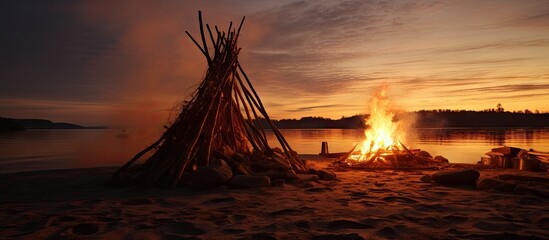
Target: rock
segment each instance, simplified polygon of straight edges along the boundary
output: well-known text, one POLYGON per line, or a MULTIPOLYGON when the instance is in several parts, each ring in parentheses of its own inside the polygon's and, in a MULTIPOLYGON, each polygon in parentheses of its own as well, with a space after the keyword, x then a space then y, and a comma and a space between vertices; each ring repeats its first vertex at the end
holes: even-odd
POLYGON ((225 156, 230 158, 231 157, 235 154, 235 151, 231 148, 227 146, 223 146, 222 149, 223 156, 224 154, 225 156))
POLYGON ((252 168, 250 165, 243 163, 239 163, 234 170, 235 170, 235 174, 245 175, 249 175, 253 173, 252 168))
POLYGON ((250 161, 242 154, 238 153, 234 153, 231 158, 225 161, 230 165, 230 166, 234 175, 249 175, 253 172, 252 170, 250 161))
POLYGON ((337 178, 335 173, 325 170, 317 170, 317 174, 320 179, 323 180, 336 180, 336 178, 337 178))
POLYGON ((436 161, 444 163, 448 163, 449 161, 448 159, 442 156, 435 156, 434 159, 436 161))
POLYGON ((515 184, 510 183, 500 180, 492 178, 483 178, 478 181, 477 186, 478 189, 492 190, 511 193, 515 190, 516 186, 515 184))
POLYGON ((254 150, 251 156, 252 159, 256 161, 261 160, 265 158, 265 154, 261 151, 257 150, 254 150))
MULTIPOLYGON (((298 153, 296 151, 292 150, 289 151, 289 152, 292 156, 297 157, 298 157, 298 153)), ((305 163, 306 163, 306 160, 304 159, 301 160, 305 163)))
POLYGON ((434 181, 433 180, 431 176, 425 175, 421 177, 420 180, 421 181, 426 183, 430 183, 434 181))
POLYGON ((271 149, 272 151, 277 153, 282 154, 284 153, 283 150, 277 147, 271 149))
POLYGON ((276 165, 273 161, 265 160, 267 159, 262 159, 252 163, 252 167, 255 172, 259 172, 273 170, 278 168, 277 163, 276 165))
POLYGON ((429 152, 425 151, 422 150, 421 152, 420 150, 419 157, 422 157, 433 158, 431 154, 429 152))
POLYGON ((317 174, 317 170, 313 168, 309 168, 305 173, 310 174, 317 174))
POLYGON ((236 175, 251 175, 253 172, 250 165, 246 163, 242 162, 241 163, 237 163, 236 166, 232 167, 233 173, 236 175))
POLYGON ((291 165, 287 158, 282 154, 274 151, 272 160, 277 164, 279 169, 282 169, 287 170, 292 169, 291 165))
POLYGON ((224 160, 218 159, 214 159, 209 166, 200 166, 192 177, 191 183, 191 187, 197 189, 207 189, 217 187, 223 185, 233 177, 233 174, 230 167, 224 160))
POLYGON ((249 163, 251 161, 243 154, 239 153, 235 153, 232 155, 232 159, 237 162, 245 162, 249 163))
POLYGON ((315 174, 297 174, 298 180, 304 182, 317 181, 319 180, 319 176, 315 174))
POLYGON ((287 170, 284 175, 284 179, 289 180, 294 180, 299 178, 294 170, 287 170))
POLYGON ((231 179, 228 186, 229 188, 238 189, 256 188, 269 187, 271 186, 270 178, 266 176, 255 176, 237 175, 231 179))
POLYGON ((460 170, 446 171, 441 171, 436 173, 432 175, 433 180, 439 184, 450 185, 470 185, 475 184, 480 175, 479 171, 472 169, 458 169, 460 170))

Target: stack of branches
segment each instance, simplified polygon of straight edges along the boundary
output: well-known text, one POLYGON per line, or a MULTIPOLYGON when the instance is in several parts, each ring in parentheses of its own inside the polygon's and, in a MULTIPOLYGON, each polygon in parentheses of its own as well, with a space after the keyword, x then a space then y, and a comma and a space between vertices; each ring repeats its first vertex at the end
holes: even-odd
POLYGON ((447 164, 448 160, 441 156, 432 157, 428 152, 417 149, 410 149, 403 144, 402 142, 398 141, 398 145, 396 144, 390 146, 385 149, 381 148, 374 152, 368 152, 364 154, 360 151, 354 151, 358 146, 356 146, 338 160, 334 165, 361 169, 370 169, 368 168, 377 169, 413 169, 436 168, 447 164))
POLYGON ((275 168, 300 172, 307 171, 306 163, 300 159, 290 146, 280 131, 271 121, 262 102, 238 60, 240 49, 237 45, 244 17, 236 29, 231 22, 227 31, 220 31, 216 25, 213 30, 207 23, 204 28, 201 12, 199 12, 200 37, 198 41, 190 33, 186 32, 206 58, 208 67, 203 80, 189 101, 185 102, 179 115, 158 140, 135 156, 113 174, 113 180, 119 183, 122 173, 130 173, 137 182, 147 185, 166 187, 177 187, 183 185, 198 167, 210 165, 214 159, 223 158, 231 167, 240 164, 233 158, 226 156, 228 152, 240 154, 238 159, 247 161, 262 160, 269 160, 275 168), (269 125, 282 149, 269 147, 265 130, 260 120, 269 125), (150 152, 154 153, 142 164, 136 164, 137 160, 150 152))

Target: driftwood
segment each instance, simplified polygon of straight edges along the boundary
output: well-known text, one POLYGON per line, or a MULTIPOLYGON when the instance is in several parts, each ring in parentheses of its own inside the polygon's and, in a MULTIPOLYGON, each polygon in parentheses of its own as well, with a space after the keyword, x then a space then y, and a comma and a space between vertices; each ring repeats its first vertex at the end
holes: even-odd
POLYGON ((244 19, 240 23, 237 29, 233 27, 231 22, 227 31, 220 31, 216 25, 213 30, 207 23, 204 28, 201 11, 199 13, 200 37, 198 41, 189 32, 185 32, 206 58, 208 67, 204 78, 189 101, 182 106, 180 113, 173 123, 157 141, 139 153, 113 174, 113 180, 119 183, 121 174, 130 174, 133 183, 166 187, 177 187, 183 185, 200 166, 208 166, 215 158, 222 159, 231 166, 243 172, 249 171, 254 161, 269 161, 276 169, 290 169, 302 172, 307 170, 306 164, 297 156, 276 126, 271 121, 263 104, 238 59, 240 49, 237 45, 244 19), (261 117, 266 120, 282 149, 276 152, 269 145, 265 131, 260 121, 261 117), (152 155, 141 164, 136 164, 140 158, 152 151, 152 155))

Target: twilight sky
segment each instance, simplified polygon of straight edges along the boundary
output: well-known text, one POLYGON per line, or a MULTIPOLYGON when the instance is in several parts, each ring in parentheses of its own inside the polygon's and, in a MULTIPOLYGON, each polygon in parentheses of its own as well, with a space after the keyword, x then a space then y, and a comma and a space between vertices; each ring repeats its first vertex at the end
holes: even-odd
POLYGON ((367 102, 374 90, 384 83, 389 85, 390 96, 398 107, 407 110, 432 109, 469 109, 478 110, 495 107, 500 101, 507 110, 534 110, 549 111, 549 1, 535 0, 434 1, 428 0, 404 1, 328 1, 322 0, 300 1, 237 0, 195 1, 171 0, 160 1, 146 0, 23 0, 2 2, 0 9, 0 62, 0 116, 23 118, 44 118, 87 125, 156 124, 165 122, 171 108, 191 93, 201 79, 206 66, 205 60, 185 35, 185 30, 198 35, 197 11, 202 9, 206 22, 226 28, 230 20, 238 22, 242 16, 247 16, 240 42, 242 49, 240 60, 265 104, 270 115, 275 118, 298 118, 304 116, 320 116, 336 118, 367 112, 367 102))

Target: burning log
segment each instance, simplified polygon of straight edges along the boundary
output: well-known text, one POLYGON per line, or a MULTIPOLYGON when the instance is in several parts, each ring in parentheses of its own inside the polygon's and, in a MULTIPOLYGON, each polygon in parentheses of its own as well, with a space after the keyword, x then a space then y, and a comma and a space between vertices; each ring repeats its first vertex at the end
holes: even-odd
POLYGON ((208 67, 203 80, 190 100, 183 105, 179 115, 172 124, 157 141, 139 153, 114 173, 112 178, 116 182, 121 182, 122 175, 129 176, 130 184, 141 184, 165 187, 177 187, 190 183, 198 169, 213 167, 212 163, 226 162, 233 172, 243 174, 250 174, 257 170, 260 162, 266 162, 269 169, 284 171, 290 169, 304 173, 307 169, 305 162, 297 156, 276 126, 271 121, 262 102, 238 60, 240 49, 237 45, 244 17, 237 29, 232 27, 232 21, 226 33, 215 26, 215 32, 206 24, 207 36, 202 19, 201 12, 199 12, 200 38, 198 42, 189 32, 185 32, 204 55, 207 61, 208 67), (260 118, 264 118, 271 128, 282 149, 272 149, 269 144, 260 118), (154 152, 141 164, 135 164, 139 159, 149 152, 154 152), (211 46, 207 44, 209 38, 211 46))
POLYGON ((361 169, 426 169, 437 168, 446 165, 448 161, 440 161, 432 157, 420 157, 413 153, 422 151, 419 149, 409 149, 403 144, 399 142, 403 149, 398 151, 398 147, 394 147, 387 149, 378 149, 375 153, 370 152, 363 155, 360 151, 355 151, 356 146, 347 154, 341 157, 339 160, 335 161, 333 165, 341 167, 345 167, 361 169))
POLYGON ((366 123, 368 127, 365 131, 365 140, 360 144, 358 144, 350 151, 333 164, 337 166, 367 169, 371 168, 376 169, 382 168, 385 169, 422 168, 431 168, 443 165, 448 163, 432 157, 427 153, 422 154, 421 149, 410 149, 399 140, 405 138, 406 131, 403 128, 401 122, 397 122, 393 121, 394 115, 390 108, 390 104, 386 95, 387 89, 385 86, 377 92, 376 92, 370 101, 370 116, 366 123))

